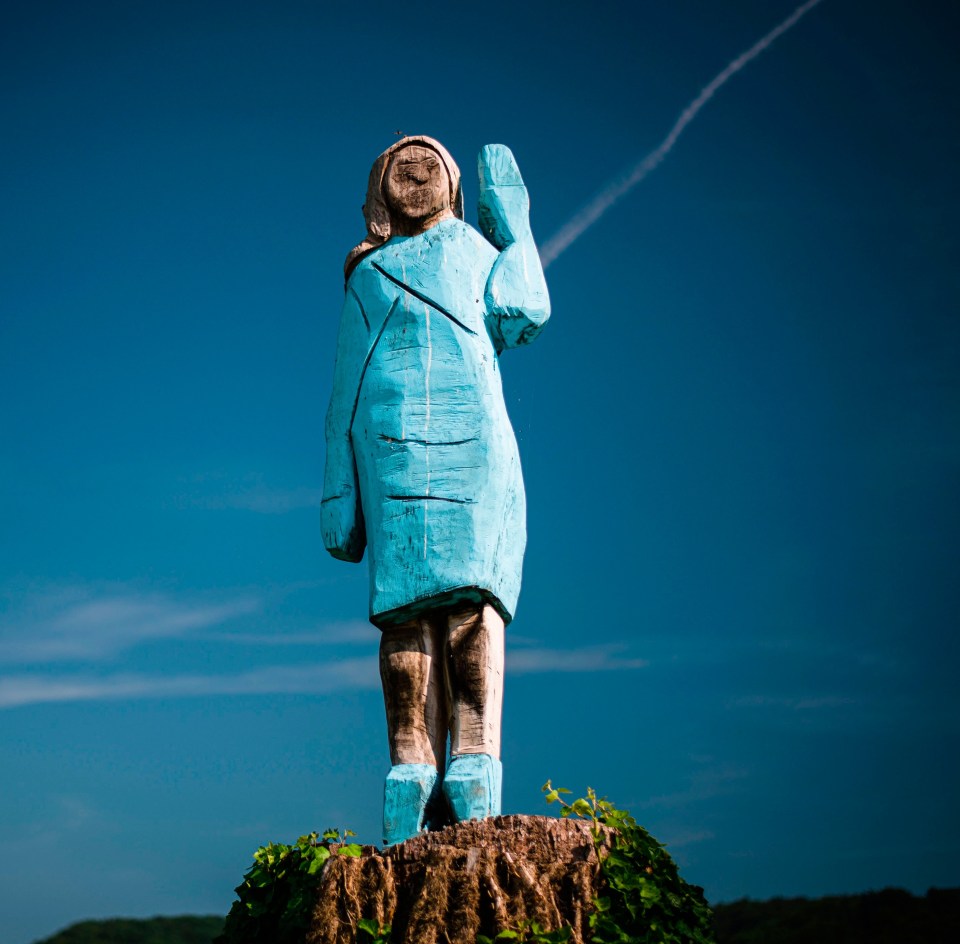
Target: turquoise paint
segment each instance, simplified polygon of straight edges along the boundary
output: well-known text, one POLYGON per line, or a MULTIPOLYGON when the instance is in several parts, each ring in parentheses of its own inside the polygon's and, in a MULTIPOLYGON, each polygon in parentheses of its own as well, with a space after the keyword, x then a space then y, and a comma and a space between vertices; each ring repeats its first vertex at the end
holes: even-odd
POLYGON ((488 754, 470 754, 454 757, 443 780, 443 791, 455 820, 459 822, 471 819, 480 819, 501 814, 502 762, 488 754))
POLYGON ((510 150, 493 144, 481 152, 478 214, 486 239, 459 219, 447 219, 416 236, 392 238, 363 257, 349 277, 341 318, 333 392, 327 417, 327 460, 322 515, 324 542, 332 555, 356 563, 369 548, 370 619, 380 627, 402 622, 425 610, 465 600, 491 602, 509 623, 519 595, 525 541, 525 497, 516 440, 504 404, 498 360, 501 350, 531 342, 549 318, 549 301, 542 270, 528 222, 528 196, 510 150))
POLYGON ((436 785, 438 773, 436 768, 425 764, 400 764, 392 767, 385 781, 383 816, 383 841, 385 845, 392 845, 406 840, 422 831, 425 826, 424 818, 427 804, 436 785))

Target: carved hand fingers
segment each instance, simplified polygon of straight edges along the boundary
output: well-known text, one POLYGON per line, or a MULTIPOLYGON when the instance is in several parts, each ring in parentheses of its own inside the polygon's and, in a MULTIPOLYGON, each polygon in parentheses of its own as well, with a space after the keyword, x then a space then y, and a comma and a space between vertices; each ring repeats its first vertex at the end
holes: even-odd
POLYGON ((529 200, 527 191, 512 153, 505 145, 486 145, 480 153, 478 164, 480 183, 480 194, 478 202, 478 217, 482 232, 495 247, 501 250, 529 233, 529 200))

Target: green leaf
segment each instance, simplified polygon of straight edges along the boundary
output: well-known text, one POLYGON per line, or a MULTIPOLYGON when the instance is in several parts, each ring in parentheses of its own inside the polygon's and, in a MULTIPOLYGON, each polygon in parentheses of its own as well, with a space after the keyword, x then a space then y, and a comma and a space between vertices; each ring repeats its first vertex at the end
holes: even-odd
POLYGON ((658 888, 651 882, 642 878, 640 881, 640 893, 642 898, 649 901, 659 901, 661 896, 658 888))
POLYGON ((326 862, 330 856, 329 850, 323 847, 319 847, 316 854, 311 861, 307 870, 307 874, 314 875, 321 871, 326 862))
POLYGON ((580 798, 573 801, 571 807, 574 813, 581 816, 589 817, 593 814, 593 809, 589 801, 583 798, 580 798))
MULTIPOLYGON (((588 788, 586 797, 567 803, 561 800, 561 816, 577 815, 587 820, 600 860, 603 894, 593 900, 593 909, 588 916, 591 944, 715 944, 711 923, 712 914, 700 888, 684 882, 668 852, 626 811, 620 810, 607 798, 598 798, 594 788, 588 788), (613 830, 612 834, 601 828, 601 824, 613 830)), ((545 932, 540 928, 527 927, 531 934, 523 939, 531 944, 552 944, 568 940, 563 931, 545 932)), ((547 781, 548 802, 553 802, 559 795, 547 781)))

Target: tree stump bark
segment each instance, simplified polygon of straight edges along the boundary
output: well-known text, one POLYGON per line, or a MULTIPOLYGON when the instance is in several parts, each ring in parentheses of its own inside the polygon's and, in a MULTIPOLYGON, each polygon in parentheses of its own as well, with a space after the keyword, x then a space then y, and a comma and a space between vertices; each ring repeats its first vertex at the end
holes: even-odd
POLYGON ((514 815, 459 823, 435 832, 426 833, 382 851, 366 846, 360 858, 332 856, 324 868, 307 944, 355 944, 359 919, 366 918, 392 928, 390 944, 476 944, 478 933, 494 938, 498 932, 532 919, 550 931, 570 924, 572 944, 584 944, 592 901, 598 893, 600 878, 599 862, 588 823, 576 820, 514 815))

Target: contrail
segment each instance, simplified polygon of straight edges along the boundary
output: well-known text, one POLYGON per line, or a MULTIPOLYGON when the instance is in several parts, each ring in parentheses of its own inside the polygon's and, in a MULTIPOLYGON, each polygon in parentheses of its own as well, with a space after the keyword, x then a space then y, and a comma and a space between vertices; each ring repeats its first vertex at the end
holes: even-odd
POLYGON ((680 135, 721 87, 733 76, 764 51, 781 35, 790 29, 808 12, 823 0, 807 0, 777 26, 745 52, 728 64, 697 96, 684 110, 662 143, 639 162, 626 175, 612 183, 571 219, 539 249, 542 263, 545 269, 608 210, 659 165, 670 152, 680 135))

